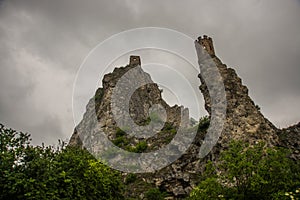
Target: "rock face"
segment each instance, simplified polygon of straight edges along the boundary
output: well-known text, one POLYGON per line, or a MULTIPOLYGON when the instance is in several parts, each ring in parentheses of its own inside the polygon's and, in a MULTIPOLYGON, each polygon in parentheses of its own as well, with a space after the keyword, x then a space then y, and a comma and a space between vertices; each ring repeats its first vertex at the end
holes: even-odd
POLYGON ((297 124, 284 129, 279 133, 279 145, 286 148, 290 149, 292 153, 291 156, 292 159, 296 160, 300 160, 300 123, 297 124))
MULTIPOLYGON (((175 128, 178 127, 181 122, 181 113, 185 116, 184 120, 189 118, 188 109, 177 105, 171 107, 162 99, 161 92, 157 84, 152 81, 150 75, 143 71, 141 67, 140 68, 141 62, 139 56, 131 56, 129 65, 125 66, 126 67, 115 68, 113 72, 108 74, 104 75, 102 82, 103 87, 97 89, 95 96, 91 99, 86 107, 86 112, 84 115, 83 119, 75 129, 68 145, 82 145, 81 139, 84 137, 79 137, 78 132, 84 132, 82 130, 87 128, 92 120, 93 115, 96 114, 98 122, 102 129, 110 140, 116 139, 116 133, 119 128, 124 129, 124 127, 119 127, 116 122, 116 119, 125 117, 124 110, 116 110, 117 114, 114 114, 111 108, 112 102, 112 93, 121 77, 131 70, 131 78, 139 77, 140 80, 149 83, 140 87, 130 96, 129 107, 129 113, 134 122, 139 125, 146 125, 150 120, 149 109, 155 105, 160 105, 165 109, 167 117, 166 124, 175 128)), ((116 98, 114 103, 123 104, 128 99, 121 94, 116 98)), ((124 90, 128 89, 125 81, 129 82, 133 80, 125 80, 119 90, 124 90)), ((133 139, 131 142, 135 145, 138 141, 133 139)), ((190 123, 186 120, 185 124, 190 123)), ((155 142, 154 138, 153 142, 155 142)))
MULTIPOLYGON (((248 94, 248 88, 242 84, 241 78, 239 78, 234 69, 228 67, 222 63, 220 59, 216 57, 213 45, 211 38, 205 36, 202 38, 200 36, 196 42, 200 43, 210 56, 208 59, 212 59, 216 66, 223 80, 226 96, 227 106, 225 126, 218 142, 221 146, 226 144, 228 141, 233 139, 240 140, 251 143, 261 140, 265 141, 270 145, 274 145, 278 144, 278 139, 277 134, 279 131, 274 125, 261 114, 258 106, 256 106, 248 94)), ((200 89, 204 97, 206 110, 211 114, 211 98, 205 82, 201 72, 198 77, 200 78, 201 84, 200 89)))
MULTIPOLYGON (((135 181, 127 182, 126 194, 127 198, 143 198, 145 192, 150 188, 156 187, 168 193, 168 199, 181 199, 187 196, 192 189, 197 185, 207 160, 217 160, 220 151, 227 148, 228 144, 231 140, 240 140, 254 144, 259 141, 263 141, 269 146, 273 146, 280 145, 292 149, 294 159, 300 159, 299 149, 300 147, 299 139, 300 131, 300 123, 287 129, 279 130, 267 119, 263 116, 259 109, 249 96, 247 87, 242 84, 241 78, 239 78, 234 69, 226 67, 215 54, 213 43, 211 38, 206 36, 198 38, 197 43, 211 56, 199 61, 200 65, 207 59, 212 59, 220 74, 225 90, 227 106, 224 128, 218 142, 207 156, 201 159, 199 157, 199 150, 204 140, 209 122, 203 124, 199 124, 198 131, 194 141, 187 151, 177 160, 170 165, 154 173, 138 174, 135 181)), ((97 119, 96 123, 103 129, 108 138, 120 147, 129 150, 135 149, 136 145, 142 140, 124 135, 118 126, 114 117, 111 107, 111 101, 113 90, 122 76, 130 70, 139 67, 141 60, 139 56, 131 56, 129 65, 125 67, 115 68, 113 72, 105 75, 102 81, 103 87, 98 89, 95 95, 88 104, 83 119, 75 129, 68 145, 82 146, 82 142, 78 133, 90 125, 89 121, 96 115, 97 119)), ((134 76, 139 77, 145 77, 142 79, 152 82, 137 89, 131 97, 129 104, 129 111, 131 117, 136 124, 143 125, 149 123, 149 108, 154 105, 159 104, 166 110, 167 122, 159 133, 153 137, 146 140, 147 146, 142 152, 148 152, 164 146, 173 138, 180 123, 183 119, 187 127, 190 123, 187 109, 180 106, 175 106, 171 107, 161 98, 161 91, 157 84, 153 83, 149 74, 145 73, 140 67, 134 76), (181 111, 185 117, 181 119, 181 111)), ((203 76, 204 70, 199 75, 201 84, 199 88, 203 95, 205 102, 205 108, 211 116, 212 110, 212 101, 208 87, 203 76)), ((118 110, 120 119, 125 114, 118 110)), ((118 101, 125 101, 121 95, 118 101)), ((124 179, 127 180, 128 174, 124 174, 124 179)), ((126 81, 124 87, 126 91, 126 81)), ((90 140, 94 140, 91 136, 90 140)))
MULTIPOLYGON (((111 106, 113 91, 121 78, 128 72, 133 69, 137 69, 132 76, 141 78, 141 80, 150 83, 138 88, 131 96, 129 104, 129 110, 130 116, 136 124, 143 126, 149 122, 149 108, 154 105, 162 105, 166 112, 166 122, 162 130, 152 137, 146 140, 147 145, 142 152, 149 152, 163 147, 170 142, 177 130, 180 124, 189 127, 190 125, 188 109, 181 106, 176 105, 172 107, 167 104, 161 97, 161 91, 157 84, 153 83, 149 74, 145 73, 140 66, 142 60, 137 56, 131 56, 129 65, 119 68, 115 68, 113 72, 105 75, 102 81, 103 88, 98 88, 94 96, 89 102, 86 107, 86 111, 82 120, 75 129, 73 134, 69 142, 69 146, 81 146, 87 143, 86 140, 92 140, 96 136, 92 133, 88 136, 79 134, 92 131, 91 126, 100 126, 110 140, 118 146, 128 151, 138 152, 137 146, 144 140, 138 138, 130 137, 123 132, 126 128, 117 126, 116 118, 125 116, 120 110, 117 116, 114 115, 111 106), (93 119, 96 115, 97 121, 93 119)), ((168 175, 163 171, 153 174, 143 174, 137 175, 139 179, 127 187, 126 196, 136 198, 143 195, 148 189, 156 187, 166 187, 165 190, 169 192, 172 196, 182 196, 187 194, 192 188, 188 188, 184 187, 177 181, 178 177, 182 178, 189 183, 189 174, 183 175, 178 169, 166 168, 168 175), (172 173, 176 170, 175 174, 172 173), (170 180, 170 182, 165 181, 170 180)), ((123 96, 118 96, 117 103, 121 103, 127 99, 123 96)), ((126 91, 126 80, 124 85, 121 89, 126 91)), ((127 176, 125 172, 124 176, 125 180, 127 176)))

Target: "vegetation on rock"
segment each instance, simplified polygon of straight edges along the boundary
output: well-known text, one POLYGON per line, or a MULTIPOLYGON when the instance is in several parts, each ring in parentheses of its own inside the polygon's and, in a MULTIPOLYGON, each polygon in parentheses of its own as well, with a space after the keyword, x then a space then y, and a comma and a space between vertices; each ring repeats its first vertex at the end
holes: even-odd
POLYGON ((148 190, 145 194, 145 198, 148 200, 163 200, 165 196, 165 194, 158 189, 156 188, 152 188, 148 190))

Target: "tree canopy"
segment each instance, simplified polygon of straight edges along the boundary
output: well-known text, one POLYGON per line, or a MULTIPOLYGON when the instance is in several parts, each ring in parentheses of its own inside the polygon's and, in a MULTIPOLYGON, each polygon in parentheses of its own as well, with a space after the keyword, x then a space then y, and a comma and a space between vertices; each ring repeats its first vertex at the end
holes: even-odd
POLYGON ((206 166, 206 170, 199 185, 194 189, 190 195, 190 199, 194 200, 203 199, 258 199, 262 200, 266 199, 282 199, 299 198, 300 178, 300 169, 299 164, 289 158, 288 159, 289 152, 285 149, 276 147, 272 148, 268 148, 262 142, 252 146, 246 143, 239 141, 232 141, 230 144, 228 149, 222 153, 218 162, 213 163, 209 161, 206 166))
POLYGON ((30 136, 31 135, 6 128, 1 124, 0 127, 0 169, 1 173, 0 180, 0 199, 78 199, 82 200, 95 199, 105 200, 110 199, 123 199, 123 187, 120 174, 97 160, 85 150, 73 147, 67 147, 62 143, 56 148, 49 146, 34 146, 30 145, 30 136))

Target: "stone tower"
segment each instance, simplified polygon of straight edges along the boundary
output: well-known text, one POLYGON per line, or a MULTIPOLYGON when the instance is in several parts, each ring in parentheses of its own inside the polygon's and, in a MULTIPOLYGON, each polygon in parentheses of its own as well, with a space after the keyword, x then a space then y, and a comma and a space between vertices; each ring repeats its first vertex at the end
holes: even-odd
POLYGON ((141 65, 141 61, 139 56, 131 55, 130 58, 129 65, 133 66, 136 65, 141 65))
POLYGON ((207 52, 209 55, 214 56, 215 56, 215 53, 213 43, 212 38, 207 36, 208 35, 204 35, 202 39, 201 35, 199 38, 198 36, 198 41, 207 52))

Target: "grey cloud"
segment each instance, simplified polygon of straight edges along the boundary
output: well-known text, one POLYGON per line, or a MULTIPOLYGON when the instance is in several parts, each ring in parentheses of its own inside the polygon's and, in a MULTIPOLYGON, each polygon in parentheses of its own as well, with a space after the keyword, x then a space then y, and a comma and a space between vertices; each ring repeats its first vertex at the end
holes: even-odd
POLYGON ((187 1, 171 0, 110 0, 89 0, 85 1, 77 0, 0 0, 0 121, 19 129, 23 128, 32 133, 37 144, 44 139, 51 144, 59 138, 64 139, 70 135, 74 127, 71 109, 72 85, 79 66, 89 51, 99 43, 113 34, 132 28, 147 26, 165 27, 183 32, 193 38, 205 33, 213 37, 217 54, 227 65, 234 68, 249 88, 251 96, 260 107, 266 116, 277 125, 282 127, 300 120, 297 102, 300 102, 300 71, 298 58, 300 53, 300 27, 298 26, 300 14, 300 0, 268 0, 264 1, 256 0, 243 1, 237 0, 221 1, 191 0, 187 1))

